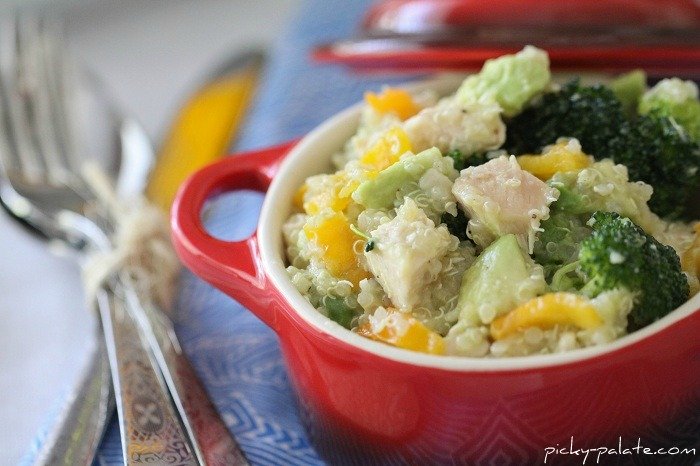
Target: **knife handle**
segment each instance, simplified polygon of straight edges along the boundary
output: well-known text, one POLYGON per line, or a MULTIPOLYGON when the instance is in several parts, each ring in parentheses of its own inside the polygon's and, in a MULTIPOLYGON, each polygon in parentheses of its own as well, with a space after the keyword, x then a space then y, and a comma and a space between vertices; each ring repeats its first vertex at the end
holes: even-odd
POLYGON ((127 301, 135 319, 138 323, 151 347, 171 394, 173 400, 191 440, 196 455, 201 464, 211 466, 245 466, 249 464, 238 444, 231 435, 209 398, 203 386, 179 344, 172 321, 163 311, 150 302, 140 299, 133 286, 127 286, 127 301))
POLYGON ((67 401, 67 406, 60 415, 59 421, 50 434, 34 462, 38 466, 89 466, 93 464, 96 453, 107 423, 114 409, 114 398, 108 358, 106 352, 105 343, 101 329, 96 333, 97 345, 91 354, 89 363, 85 369, 78 385, 67 401))
POLYGON ((119 280, 112 280, 97 293, 97 302, 103 326, 114 386, 125 465, 149 463, 188 465, 194 466, 199 464, 185 432, 176 413, 169 393, 152 355, 142 338, 136 323, 129 312, 124 296, 125 288, 119 280))

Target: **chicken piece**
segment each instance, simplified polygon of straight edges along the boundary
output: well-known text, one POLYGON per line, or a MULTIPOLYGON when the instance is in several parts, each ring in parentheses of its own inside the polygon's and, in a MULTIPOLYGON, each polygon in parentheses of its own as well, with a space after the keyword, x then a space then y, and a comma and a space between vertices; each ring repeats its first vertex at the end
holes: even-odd
POLYGON ((369 269, 382 286, 395 307, 406 310, 412 309, 420 300, 425 287, 436 279, 442 267, 441 259, 447 252, 452 241, 448 229, 443 225, 437 227, 416 204, 412 199, 406 198, 403 205, 398 209, 396 218, 383 224, 370 233, 375 247, 365 253, 369 269))
POLYGON ((539 231, 540 221, 549 217, 549 205, 558 198, 559 192, 531 174, 521 169, 515 157, 501 156, 482 165, 465 169, 454 183, 453 193, 469 218, 468 231, 471 238, 481 247, 487 247, 495 238, 511 233, 517 235, 531 254, 536 232, 539 231))
POLYGON ((476 102, 472 103, 461 103, 452 98, 441 100, 436 106, 423 109, 404 123, 404 128, 409 137, 415 151, 421 151, 435 146, 444 154, 453 150, 458 150, 466 155, 496 149, 502 145, 505 139, 505 126, 500 117, 501 109, 497 104, 476 102))

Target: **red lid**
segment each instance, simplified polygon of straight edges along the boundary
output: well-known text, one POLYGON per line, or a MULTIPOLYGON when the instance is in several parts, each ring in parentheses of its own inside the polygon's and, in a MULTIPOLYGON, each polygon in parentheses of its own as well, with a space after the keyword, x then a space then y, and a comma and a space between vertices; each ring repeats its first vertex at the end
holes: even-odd
POLYGON ((368 12, 363 23, 363 31, 370 34, 385 33, 414 33, 449 28, 463 29, 486 26, 504 26, 509 27, 534 26, 547 28, 555 26, 564 27, 649 27, 683 29, 696 29, 700 20, 700 11, 692 0, 578 0, 574 1, 558 0, 503 0, 495 1, 473 0, 385 0, 375 4, 368 12))
POLYGON ((479 69, 486 59, 517 51, 528 43, 548 50, 553 69, 611 71, 618 72, 641 67, 651 74, 671 74, 690 77, 700 76, 700 6, 692 0, 580 0, 573 2, 561 0, 386 0, 376 4, 366 15, 360 35, 356 38, 320 47, 313 54, 320 61, 342 63, 357 68, 401 71, 435 69, 479 69))

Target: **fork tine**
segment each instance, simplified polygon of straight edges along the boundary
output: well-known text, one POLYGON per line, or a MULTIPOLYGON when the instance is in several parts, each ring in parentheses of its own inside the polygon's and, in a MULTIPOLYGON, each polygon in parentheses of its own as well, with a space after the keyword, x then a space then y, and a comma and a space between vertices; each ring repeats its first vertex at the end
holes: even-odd
POLYGON ((16 19, 1 21, 0 26, 0 206, 32 232, 48 239, 61 237, 61 232, 55 229, 46 216, 34 207, 33 202, 17 191, 31 181, 27 172, 26 164, 18 154, 20 149, 26 152, 28 148, 26 135, 21 135, 17 133, 15 121, 17 115, 12 115, 16 102, 10 94, 16 92, 15 84, 16 74, 12 71, 17 64, 17 50, 16 46, 17 36, 16 19))
POLYGON ((44 20, 31 18, 27 20, 21 29, 20 38, 24 37, 20 51, 22 59, 27 60, 27 68, 31 74, 29 78, 31 83, 26 95, 28 106, 33 110, 29 113, 30 123, 38 148, 38 152, 47 170, 47 178, 58 183, 67 181, 68 168, 63 159, 57 136, 57 129, 52 108, 55 104, 51 89, 54 85, 53 71, 50 63, 52 51, 48 49, 52 44, 44 32, 44 20))
POLYGON ((0 159, 2 162, 3 174, 6 179, 10 171, 18 171, 22 169, 18 158, 13 127, 13 121, 10 115, 10 102, 9 93, 13 90, 10 84, 11 76, 16 65, 16 54, 15 43, 16 39, 15 30, 15 18, 3 20, 0 29, 0 114, 2 118, 2 145, 0 153, 0 159))
POLYGON ((7 138, 11 145, 12 151, 16 155, 11 168, 17 171, 21 171, 28 180, 39 181, 45 179, 45 165, 36 148, 34 137, 30 129, 29 119, 32 109, 28 104, 26 97, 32 86, 32 72, 29 68, 33 65, 26 57, 27 44, 22 36, 26 34, 18 18, 13 18, 7 25, 5 29, 6 34, 0 48, 1 59, 0 74, 0 85, 2 89, 2 104, 6 122, 7 138))
POLYGON ((65 127, 68 117, 65 112, 66 106, 63 97, 62 87, 66 84, 63 80, 63 70, 60 65, 63 61, 63 57, 58 55, 56 47, 59 35, 50 30, 46 18, 36 18, 30 17, 20 22, 18 47, 20 60, 25 64, 20 80, 28 82, 25 98, 28 118, 36 146, 36 151, 42 165, 46 170, 45 176, 48 180, 58 184, 63 183, 78 185, 69 160, 67 145, 69 137, 65 127))
POLYGON ((8 21, 3 21, 0 25, 0 131, 0 174, 5 182, 4 185, 8 185, 7 179, 9 170, 18 170, 18 161, 15 156, 14 143, 12 139, 12 126, 8 110, 8 102, 4 77, 6 72, 12 65, 8 61, 6 50, 13 36, 13 32, 8 21))
POLYGON ((58 56, 55 31, 47 24, 47 20, 30 16, 14 18, 6 32, 0 51, 2 58, 0 73, 0 84, 3 89, 3 106, 7 136, 11 147, 17 155, 12 166, 29 180, 57 184, 79 185, 70 156, 70 138, 65 97, 68 85, 63 68, 63 56, 58 56))
POLYGON ((40 24, 39 32, 41 45, 44 82, 46 83, 44 99, 48 109, 47 113, 50 120, 47 124, 51 130, 51 144, 55 151, 56 159, 53 163, 61 167, 68 177, 79 172, 79 164, 77 160, 77 150, 74 140, 75 135, 71 124, 74 120, 73 92, 76 78, 71 74, 70 57, 65 48, 62 27, 59 23, 45 18, 40 24))

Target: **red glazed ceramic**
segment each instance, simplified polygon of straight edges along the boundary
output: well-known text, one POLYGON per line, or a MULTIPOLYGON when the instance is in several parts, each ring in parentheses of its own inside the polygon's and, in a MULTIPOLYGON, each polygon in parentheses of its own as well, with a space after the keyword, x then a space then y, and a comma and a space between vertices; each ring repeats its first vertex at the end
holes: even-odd
MULTIPOLYGON (((683 448, 698 448, 700 429, 700 294, 658 322, 608 345, 558 354, 501 359, 477 359, 426 355, 396 348, 357 336, 317 312, 295 289, 285 271, 281 226, 290 213, 292 196, 306 177, 329 170, 331 157, 354 132, 360 115, 357 105, 331 119, 298 142, 228 158, 196 172, 182 187, 172 210, 173 239, 179 256, 188 268, 247 307, 278 334, 290 378, 295 388, 303 421, 318 452, 332 464, 540 464, 618 464, 631 461, 643 464, 692 464, 694 455, 683 453, 683 448), (255 189, 267 193, 256 233, 244 241, 228 242, 212 238, 201 224, 200 213, 207 198, 234 189, 255 189), (643 453, 665 447, 677 455, 664 457, 643 453)), ((439 90, 450 91, 455 81, 429 84, 439 90)))
POLYGON ((700 75, 700 3, 694 0, 579 0, 575 1, 549 0, 382 0, 374 3, 365 16, 360 29, 355 36, 315 48, 313 56, 318 61, 342 64, 361 71, 412 72, 430 70, 479 70, 485 60, 521 50, 523 46, 531 44, 547 50, 552 68, 561 71, 600 71, 619 73, 639 68, 658 76, 680 76, 697 79, 700 75))

